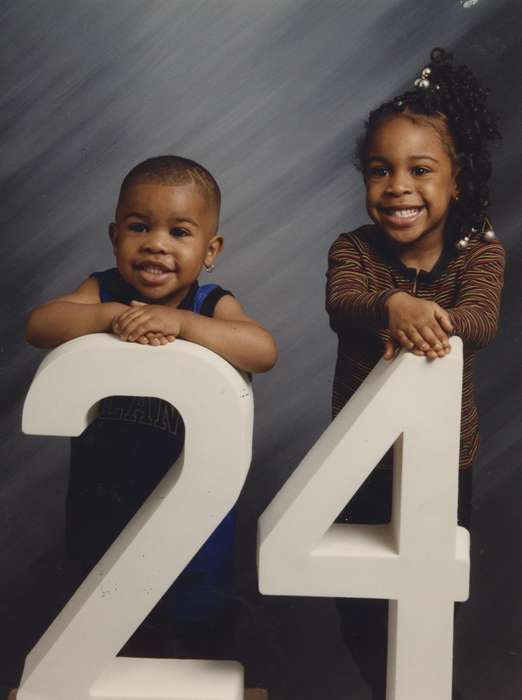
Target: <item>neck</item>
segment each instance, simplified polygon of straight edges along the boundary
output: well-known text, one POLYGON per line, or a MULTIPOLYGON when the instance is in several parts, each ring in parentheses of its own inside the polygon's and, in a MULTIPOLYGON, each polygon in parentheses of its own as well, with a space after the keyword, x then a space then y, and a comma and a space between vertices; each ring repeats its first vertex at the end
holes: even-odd
POLYGON ((444 246, 444 237, 442 232, 439 232, 435 235, 424 236, 410 244, 401 245, 397 253, 402 263, 408 267, 429 272, 434 266, 442 253, 444 246))

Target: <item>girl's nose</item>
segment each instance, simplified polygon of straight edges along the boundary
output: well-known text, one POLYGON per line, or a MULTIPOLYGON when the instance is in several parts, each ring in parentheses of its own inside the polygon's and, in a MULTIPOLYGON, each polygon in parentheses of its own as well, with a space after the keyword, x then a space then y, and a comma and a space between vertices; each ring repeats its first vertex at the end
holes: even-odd
POLYGON ((412 186, 411 177, 406 173, 402 173, 398 172, 393 174, 390 178, 388 182, 387 192, 392 195, 396 196, 400 196, 403 194, 412 192, 412 186))

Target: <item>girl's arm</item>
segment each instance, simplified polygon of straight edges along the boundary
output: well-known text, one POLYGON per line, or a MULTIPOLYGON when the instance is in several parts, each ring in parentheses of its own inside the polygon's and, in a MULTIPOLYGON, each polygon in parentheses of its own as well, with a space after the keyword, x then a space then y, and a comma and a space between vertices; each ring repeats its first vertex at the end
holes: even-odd
POLYGON ((55 299, 35 308, 30 314, 26 324, 26 338, 32 345, 42 348, 53 348, 67 341, 80 336, 92 333, 110 331, 113 318, 130 307, 119 303, 100 303, 98 281, 93 278, 88 278, 72 293, 55 299))
POLYGON ((362 328, 383 329, 387 327, 387 317, 386 302, 389 297, 399 290, 391 289, 383 291, 373 292, 368 291, 368 278, 362 262, 361 255, 354 240, 348 235, 342 234, 330 248, 328 259, 327 284, 326 289, 326 309, 329 315, 332 330, 339 333, 344 329, 355 328, 362 328))
POLYGON ((267 371, 273 367, 277 358, 277 351, 274 339, 269 332, 247 315, 238 301, 229 294, 221 298, 216 305, 212 319, 190 311, 159 305, 145 305, 133 302, 131 308, 116 319, 112 327, 122 340, 136 341, 150 333, 158 333, 166 337, 176 337, 197 343, 217 353, 240 370, 257 373, 267 371))
POLYGON ((468 347, 478 349, 488 344, 494 337, 497 331, 504 274, 505 262, 505 252, 502 244, 498 241, 480 243, 470 252, 466 267, 461 277, 459 293, 455 305, 447 310, 453 326, 455 335, 459 336, 468 347))
POLYGON ((388 329, 391 337, 386 343, 384 357, 391 360, 394 356, 396 344, 421 355, 426 355, 431 359, 445 356, 450 348, 447 334, 452 328, 446 313, 443 309, 433 302, 416 298, 397 288, 391 287, 383 291, 373 292, 368 291, 368 276, 364 266, 362 254, 357 245, 357 239, 349 234, 342 234, 331 247, 329 254, 329 266, 327 275, 326 308, 330 316, 330 325, 334 331, 341 333, 353 328, 368 328, 376 330, 388 329))

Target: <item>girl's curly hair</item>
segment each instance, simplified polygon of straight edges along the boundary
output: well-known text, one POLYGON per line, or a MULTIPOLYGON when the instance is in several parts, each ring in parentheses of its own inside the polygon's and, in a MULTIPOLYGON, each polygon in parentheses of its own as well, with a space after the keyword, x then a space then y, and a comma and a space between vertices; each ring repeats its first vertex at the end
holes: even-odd
POLYGON ((501 139, 497 124, 497 118, 485 107, 489 91, 482 87, 470 69, 466 65, 454 66, 451 54, 440 48, 434 48, 430 54, 431 61, 423 70, 414 90, 409 91, 384 103, 369 115, 364 134, 359 139, 355 155, 355 166, 363 172, 367 148, 372 134, 379 125, 395 115, 404 114, 413 118, 424 117, 439 133, 450 157, 458 169, 457 180, 459 199, 452 205, 452 213, 460 229, 481 228, 485 220, 489 199, 488 181, 492 171, 490 154, 486 142, 501 139))

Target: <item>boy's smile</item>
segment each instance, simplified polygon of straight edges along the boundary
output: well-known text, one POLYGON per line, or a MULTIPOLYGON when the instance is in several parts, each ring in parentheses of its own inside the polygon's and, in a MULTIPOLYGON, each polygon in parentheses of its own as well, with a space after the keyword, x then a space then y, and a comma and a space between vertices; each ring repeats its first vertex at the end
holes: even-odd
POLYGON ((202 189, 197 184, 169 185, 150 183, 131 185, 121 194, 116 213, 116 222, 110 225, 109 231, 115 253, 118 270, 124 279, 136 289, 140 296, 152 302, 160 302, 176 306, 180 303, 198 276, 203 265, 211 265, 223 246, 223 238, 216 234, 217 214, 202 189))
POLYGON ((377 128, 369 142, 364 174, 367 193, 367 209, 371 218, 392 241, 404 246, 425 248, 442 246, 444 227, 451 202, 457 195, 455 168, 437 128, 429 123, 419 123, 406 116, 398 116, 390 119, 377 128))

